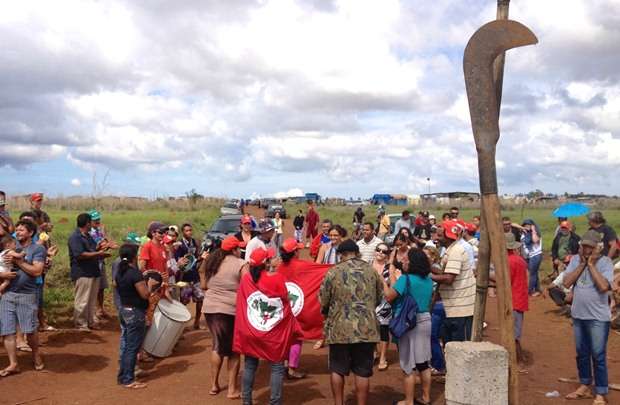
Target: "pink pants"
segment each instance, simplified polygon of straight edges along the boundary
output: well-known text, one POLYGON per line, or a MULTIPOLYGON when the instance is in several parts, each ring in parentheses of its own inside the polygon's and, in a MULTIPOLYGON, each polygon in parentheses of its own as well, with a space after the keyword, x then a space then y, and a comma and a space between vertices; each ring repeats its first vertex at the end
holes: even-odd
POLYGON ((289 356, 288 365, 290 368, 297 369, 299 366, 299 361, 301 356, 302 346, 302 342, 303 341, 300 340, 296 341, 292 344, 289 352, 289 356))

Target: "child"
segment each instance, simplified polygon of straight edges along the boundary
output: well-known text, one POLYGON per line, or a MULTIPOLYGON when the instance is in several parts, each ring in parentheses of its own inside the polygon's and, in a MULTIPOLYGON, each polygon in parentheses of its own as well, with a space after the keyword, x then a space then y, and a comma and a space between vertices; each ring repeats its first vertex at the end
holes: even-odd
MULTIPOLYGON (((4 262, 9 259, 17 259, 25 257, 25 253, 16 253, 17 244, 15 239, 8 235, 0 237, 0 273, 9 272, 11 271, 11 265, 4 262)), ((4 280, 0 285, 0 297, 10 284, 10 280, 4 280)))

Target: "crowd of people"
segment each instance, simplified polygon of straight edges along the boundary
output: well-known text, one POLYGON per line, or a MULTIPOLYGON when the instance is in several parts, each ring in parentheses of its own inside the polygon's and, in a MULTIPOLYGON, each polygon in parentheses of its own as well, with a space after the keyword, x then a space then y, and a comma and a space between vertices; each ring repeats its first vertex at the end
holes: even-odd
MULTIPOLYGON (((344 404, 344 378, 353 372, 357 404, 366 404, 375 361, 380 372, 389 368, 387 352, 395 342, 403 378, 404 398, 397 405, 430 404, 431 378, 447 372, 442 348, 449 342, 471 340, 475 297, 480 218, 462 219, 456 206, 438 218, 424 210, 415 215, 406 210, 393 225, 382 206, 370 221, 361 207, 354 212, 352 229, 320 217, 317 209, 310 201, 306 213, 300 210, 293 220, 294 238, 284 238, 284 220, 242 215, 238 232, 223 239, 219 245, 206 248, 194 238, 192 224, 177 226, 154 221, 146 228, 146 240, 131 232, 120 244, 112 240, 104 229, 101 213, 95 210, 77 215, 75 231, 69 236, 70 277, 74 284, 74 324, 79 331, 99 330, 101 320, 110 316, 103 306, 103 293, 111 279, 121 329, 118 383, 133 390, 147 387, 137 379, 141 371, 137 363, 154 361, 142 346, 160 300, 178 300, 185 304, 195 302, 194 328, 199 329, 203 314, 212 339, 210 395, 219 395, 222 364, 227 363, 227 397, 251 404, 256 371, 261 359, 271 363, 271 404, 281 404, 283 380, 306 378, 299 365, 303 335, 282 270, 292 264, 325 271, 317 296, 319 313, 324 318, 323 335, 313 348, 329 347, 328 366, 335 405, 344 404), (117 249, 119 255, 111 264, 111 276, 106 275, 106 261, 117 249), (404 317, 413 317, 414 327, 398 329, 404 317), (244 367, 242 383, 237 385, 242 355, 244 367), (309 259, 300 260, 300 252, 307 252, 309 259), (416 384, 422 387, 416 397, 416 384)), ((608 390, 606 353, 607 339, 616 304, 612 292, 618 287, 613 262, 619 252, 616 234, 599 211, 588 215, 589 228, 580 238, 570 220, 560 217, 551 247, 552 283, 544 292, 538 275, 544 254, 541 227, 529 218, 519 224, 504 216, 503 220, 511 282, 518 359, 525 372, 522 333, 530 297, 548 296, 572 317, 580 385, 567 399, 593 398, 595 405, 605 404, 608 390)), ((38 346, 38 332, 55 329, 47 324, 43 308, 44 277, 59 249, 50 239, 53 227, 49 217, 41 208, 43 194, 31 195, 32 209, 21 214, 15 224, 5 206, 5 194, 0 192, 0 330, 10 363, 0 373, 2 378, 19 372, 17 350, 31 351, 36 371, 45 368, 38 346)))

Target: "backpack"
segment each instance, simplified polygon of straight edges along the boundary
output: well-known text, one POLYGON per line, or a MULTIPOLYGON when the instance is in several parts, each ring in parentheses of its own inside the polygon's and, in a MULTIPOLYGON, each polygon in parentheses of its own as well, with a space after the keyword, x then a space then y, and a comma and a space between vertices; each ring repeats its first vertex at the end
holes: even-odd
POLYGON ((418 305, 416 301, 409 293, 409 275, 404 275, 406 278, 406 287, 405 292, 402 297, 402 304, 400 312, 397 316, 393 316, 389 324, 390 331, 395 338, 401 338, 406 333, 415 327, 416 325, 418 309, 418 305))

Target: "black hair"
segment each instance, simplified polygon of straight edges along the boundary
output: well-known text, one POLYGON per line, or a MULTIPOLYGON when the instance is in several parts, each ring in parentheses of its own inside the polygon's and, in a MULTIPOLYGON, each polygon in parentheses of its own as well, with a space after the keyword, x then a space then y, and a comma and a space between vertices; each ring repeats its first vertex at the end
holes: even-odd
POLYGON ((34 221, 39 216, 34 213, 35 212, 29 211, 24 211, 26 212, 22 212, 19 216, 19 219, 22 219, 26 217, 32 218, 34 221))
POLYGON ((347 232, 346 229, 341 226, 337 224, 332 226, 331 226, 328 232, 329 234, 332 230, 336 230, 342 238, 345 238, 347 236, 347 232))
POLYGON ((405 242, 403 243, 409 244, 411 239, 399 231, 394 240, 394 245, 396 241, 405 242))
POLYGON ((232 254, 235 249, 228 251, 224 250, 220 248, 217 248, 207 257, 205 265, 206 269, 205 274, 207 280, 216 275, 222 263, 226 257, 232 254))
POLYGON ((511 221, 510 217, 506 216, 504 216, 503 218, 502 216, 502 221, 511 221))
POLYGON ((366 222, 362 225, 367 226, 369 226, 371 229, 372 230, 376 229, 375 228, 374 224, 371 222, 366 222))
POLYGON ((400 235, 404 236, 404 232, 406 231, 407 232, 409 236, 406 236, 408 244, 410 242, 414 242, 413 234, 410 229, 406 227, 401 227, 403 228, 400 228, 397 234, 397 236, 401 236, 400 235))
POLYGON ((1 237, 0 238, 0 251, 2 251, 6 250, 9 243, 15 241, 15 239, 10 235, 5 235, 1 237))
POLYGON ((250 274, 254 283, 258 282, 262 273, 266 268, 266 266, 264 263, 257 266, 252 266, 250 269, 250 274))
POLYGON ((410 215, 410 212, 408 210, 404 210, 402 213, 402 216, 409 215, 410 215))
POLYGON ((452 218, 452 214, 447 212, 442 214, 442 221, 446 220, 446 218, 452 218))
POLYGON ((91 216, 87 213, 82 213, 77 216, 77 226, 78 228, 82 228, 86 226, 88 223, 92 221, 92 220, 91 216))
POLYGON ((119 249, 119 257, 121 260, 119 266, 119 270, 118 275, 122 276, 133 263, 138 253, 138 245, 131 243, 124 243, 119 249))
POLYGON ((29 232, 30 232, 34 235, 37 231, 37 227, 36 223, 30 220, 26 219, 20 219, 15 225, 15 229, 19 226, 23 226, 27 228, 29 232))
POLYGON ((422 250, 418 249, 410 249, 408 253, 409 264, 406 273, 411 274, 417 275, 421 277, 426 277, 431 271, 430 262, 426 254, 422 250))
POLYGON ((454 206, 450 208, 450 211, 454 210, 459 211, 459 208, 455 206, 454 206))
POLYGON ((182 231, 187 227, 193 228, 193 226, 189 223, 186 223, 182 224, 182 225, 180 229, 182 231))
POLYGON ((332 221, 329 219, 324 219, 322 222, 322 224, 329 224, 331 226, 333 225, 332 221))
POLYGON ((296 251, 295 249, 293 252, 287 252, 282 248, 280 248, 280 256, 283 262, 288 264, 295 255, 296 251))

